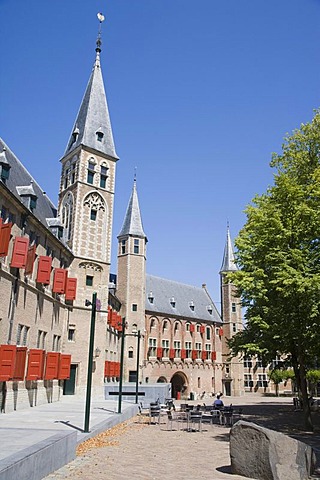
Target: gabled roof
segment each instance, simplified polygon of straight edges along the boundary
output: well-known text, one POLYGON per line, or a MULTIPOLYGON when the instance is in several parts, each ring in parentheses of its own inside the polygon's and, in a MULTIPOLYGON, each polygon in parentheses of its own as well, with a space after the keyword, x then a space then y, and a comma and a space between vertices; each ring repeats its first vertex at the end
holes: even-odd
POLYGON ((232 245, 229 229, 229 227, 227 227, 227 236, 224 251, 222 265, 219 273, 234 271, 238 270, 238 268, 235 262, 235 258, 232 245))
POLYGON ((205 287, 197 287, 188 285, 154 276, 146 275, 146 293, 145 310, 149 312, 159 313, 163 315, 183 317, 185 319, 208 321, 218 323, 222 323, 221 318, 212 300, 205 287))
POLYGON ((115 150, 107 102, 101 69, 100 60, 100 45, 97 44, 96 54, 96 58, 90 78, 74 125, 70 137, 65 153, 66 155, 80 145, 87 146, 114 158, 118 159, 115 150), (100 134, 100 141, 98 140, 100 134))
POLYGON ((130 235, 142 238, 146 238, 146 236, 143 229, 138 198, 136 186, 136 180, 134 180, 133 188, 127 209, 123 225, 119 234, 117 238, 130 235))
POLYGON ((19 200, 22 204, 22 199, 19 193, 23 195, 31 193, 37 197, 36 207, 33 209, 33 213, 45 226, 47 228, 46 218, 52 218, 57 216, 57 209, 42 189, 2 139, 0 137, 0 151, 2 152, 5 147, 6 158, 11 168, 10 170, 9 177, 6 181, 5 185, 19 200), (18 187, 25 187, 21 189, 18 187))

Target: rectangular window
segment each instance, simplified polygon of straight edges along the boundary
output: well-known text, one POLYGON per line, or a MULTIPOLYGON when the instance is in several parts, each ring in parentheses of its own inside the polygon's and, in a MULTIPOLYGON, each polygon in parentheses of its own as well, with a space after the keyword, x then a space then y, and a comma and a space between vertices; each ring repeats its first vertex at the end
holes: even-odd
POLYGON ((100 187, 102 188, 106 188, 106 182, 108 177, 107 172, 108 172, 108 168, 105 166, 101 166, 100 175, 100 187))
POLYGON ((135 312, 137 311, 137 304, 132 304, 132 311, 135 312))
POLYGON ((244 368, 252 368, 252 360, 250 356, 245 356, 244 359, 244 368))
POLYGON ((233 333, 236 333, 237 331, 237 327, 235 323, 233 323, 233 333))
POLYGON ((71 342, 75 342, 75 327, 69 327, 68 332, 68 341, 71 342))
POLYGON ((139 254, 139 239, 134 239, 134 254, 139 254))
POLYGON ((87 183, 92 184, 93 184, 94 178, 94 172, 93 172, 89 170, 88 169, 87 176, 87 183))
POLYGON ((28 338, 29 327, 28 327, 24 325, 20 324, 18 325, 17 334, 17 345, 24 346, 28 345, 27 344, 28 338))
POLYGON ((37 348, 39 348, 45 350, 45 344, 46 340, 47 332, 40 330, 38 332, 37 344, 37 348))
POLYGON ((211 332, 210 327, 206 327, 206 339, 209 340, 211 339, 211 332))
POLYGON ((86 278, 86 286, 93 286, 93 276, 87 275, 86 278))
POLYGON ((59 351, 60 349, 61 340, 61 336, 57 335, 53 335, 53 339, 52 350, 55 351, 59 351))
POLYGON ((260 387, 267 387, 268 383, 267 381, 267 377, 266 374, 259 374, 258 377, 257 386, 260 387))
POLYGON ((126 240, 122 240, 121 243, 121 254, 125 254, 126 252, 126 240))
POLYGON ((206 353, 206 357, 209 361, 211 358, 211 345, 210 343, 206 343, 205 346, 206 353))
POLYGON ((174 348, 175 354, 175 358, 180 358, 181 352, 181 342, 179 341, 174 341, 174 348))
POLYGON ((201 358, 201 354, 202 346, 200 342, 196 342, 195 344, 195 348, 197 352, 197 358, 199 359, 201 358))
POLYGON ((97 211, 93 209, 91 209, 90 214, 90 220, 95 221, 96 221, 97 215, 97 211))
POLYGON ((156 338, 149 338, 149 356, 154 357, 156 356, 156 348, 157 342, 156 338))
POLYGON ((244 374, 244 387, 251 387, 253 386, 252 375, 250 374, 244 374))
POLYGON ((162 356, 168 358, 169 356, 169 340, 162 340, 162 345, 163 351, 162 356))
POLYGON ((232 305, 232 313, 236 313, 236 303, 233 302, 232 305))
POLYGON ((192 347, 191 342, 185 342, 186 358, 191 358, 192 347))
POLYGON ((133 350, 132 349, 128 351, 128 358, 133 358, 133 350))

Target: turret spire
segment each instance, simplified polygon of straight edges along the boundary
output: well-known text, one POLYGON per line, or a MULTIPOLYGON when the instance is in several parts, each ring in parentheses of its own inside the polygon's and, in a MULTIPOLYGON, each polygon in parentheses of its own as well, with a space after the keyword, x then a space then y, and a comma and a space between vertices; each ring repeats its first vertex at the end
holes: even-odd
POLYGON ((128 235, 135 236, 143 238, 146 238, 146 236, 143 229, 140 211, 138 198, 136 186, 136 173, 135 175, 131 196, 128 205, 123 225, 118 237, 126 236, 128 235))
POLYGON ((220 273, 239 270, 238 269, 235 260, 229 229, 229 222, 227 222, 227 236, 224 251, 222 264, 221 268, 220 273))
POLYGON ((96 57, 91 75, 69 140, 65 153, 65 155, 72 151, 80 145, 91 148, 118 160, 115 149, 106 97, 101 69, 100 63, 101 43, 101 24, 104 20, 104 16, 98 12, 99 28, 96 43, 96 57))

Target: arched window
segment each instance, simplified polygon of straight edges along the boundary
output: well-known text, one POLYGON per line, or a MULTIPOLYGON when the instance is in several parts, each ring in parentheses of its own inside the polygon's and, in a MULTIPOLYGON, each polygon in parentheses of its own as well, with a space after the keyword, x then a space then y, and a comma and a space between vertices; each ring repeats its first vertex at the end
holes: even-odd
POLYGON ((73 219, 73 195, 69 192, 65 197, 63 200, 61 210, 61 220, 64 227, 64 237, 66 241, 70 240, 72 235, 73 219))

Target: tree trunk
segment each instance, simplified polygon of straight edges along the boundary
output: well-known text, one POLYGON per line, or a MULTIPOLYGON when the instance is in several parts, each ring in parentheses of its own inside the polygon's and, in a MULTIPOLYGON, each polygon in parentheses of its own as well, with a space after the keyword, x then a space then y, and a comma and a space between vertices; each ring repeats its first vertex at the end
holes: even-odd
POLYGON ((303 407, 303 412, 304 426, 305 430, 309 431, 313 431, 313 427, 311 415, 310 404, 309 405, 307 386, 306 375, 305 366, 301 363, 300 362, 299 371, 299 379, 301 391, 303 407))

